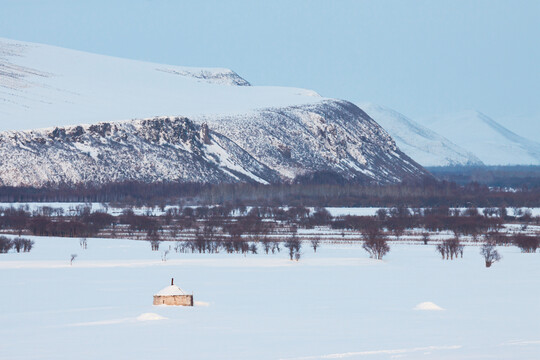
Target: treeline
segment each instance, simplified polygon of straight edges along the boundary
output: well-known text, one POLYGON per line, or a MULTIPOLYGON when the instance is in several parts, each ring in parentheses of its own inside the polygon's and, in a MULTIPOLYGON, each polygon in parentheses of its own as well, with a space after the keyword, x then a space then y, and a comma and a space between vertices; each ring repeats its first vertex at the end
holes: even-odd
POLYGON ((416 207, 436 207, 440 206, 457 207, 518 207, 540 207, 540 187, 525 187, 513 189, 492 188, 476 183, 461 185, 451 182, 425 179, 421 182, 384 185, 341 184, 279 184, 269 185, 240 183, 236 184, 163 183, 148 183, 130 182, 110 184, 98 186, 70 186, 35 188, 0 187, 0 202, 78 202, 117 203, 131 205, 165 205, 170 204, 211 205, 288 206, 308 206, 381 207, 403 206, 416 207))
POLYGON ((14 232, 20 236, 24 233, 42 236, 77 237, 93 237, 105 230, 111 236, 122 236, 142 238, 149 240, 176 240, 179 235, 189 233, 191 237, 200 236, 207 240, 229 239, 235 241, 247 236, 261 238, 271 235, 294 234, 300 229, 312 229, 317 226, 330 228, 337 232, 354 231, 361 233, 365 239, 384 233, 390 234, 399 239, 407 230, 424 231, 427 235, 444 231, 452 232, 455 238, 468 236, 475 240, 482 236, 490 236, 498 243, 503 243, 508 241, 505 233, 500 233, 504 223, 511 222, 519 224, 522 230, 526 230, 529 225, 540 224, 540 217, 533 217, 529 210, 514 209, 514 215, 509 215, 506 208, 485 208, 481 211, 473 207, 462 210, 445 207, 423 208, 410 208, 402 206, 387 209, 382 208, 377 211, 375 216, 346 216, 334 217, 322 206, 313 209, 301 206, 293 206, 288 208, 264 206, 249 208, 242 205, 230 206, 171 207, 161 216, 139 215, 128 209, 118 216, 102 212, 91 212, 90 207, 82 207, 73 215, 59 215, 59 211, 35 211, 31 213, 23 208, 0 208, 0 230, 14 232))
POLYGON ((457 166, 435 167, 429 167, 426 169, 439 179, 464 185, 469 183, 476 182, 492 187, 509 188, 521 188, 525 187, 532 188, 536 188, 540 187, 540 166, 530 165, 531 166, 517 165, 509 166, 457 166))

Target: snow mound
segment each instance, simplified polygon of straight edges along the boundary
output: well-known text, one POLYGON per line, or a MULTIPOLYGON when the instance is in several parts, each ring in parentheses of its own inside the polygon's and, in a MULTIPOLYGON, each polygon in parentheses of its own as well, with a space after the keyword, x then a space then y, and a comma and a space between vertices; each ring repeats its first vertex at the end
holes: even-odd
POLYGON ((142 314, 135 319, 138 321, 152 321, 164 320, 168 319, 160 315, 153 313, 144 313, 142 314))
POLYGON ((199 301, 195 301, 194 304, 195 306, 200 307, 209 307, 210 305, 210 303, 209 302, 199 301))
POLYGON ((414 307, 414 310, 429 311, 441 311, 446 310, 432 302, 423 302, 421 303, 420 303, 414 307))

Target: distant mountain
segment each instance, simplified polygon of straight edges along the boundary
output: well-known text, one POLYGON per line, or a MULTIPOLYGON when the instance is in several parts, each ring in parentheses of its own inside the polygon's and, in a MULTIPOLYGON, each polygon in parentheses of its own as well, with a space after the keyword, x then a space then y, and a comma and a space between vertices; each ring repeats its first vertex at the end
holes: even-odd
POLYGON ((487 116, 477 111, 466 111, 459 113, 422 119, 418 120, 425 126, 440 134, 459 146, 473 153, 486 165, 540 165, 540 143, 525 138, 516 134, 487 116))
POLYGON ((0 176, 0 186, 36 186, 85 183, 98 184, 130 180, 150 182, 164 181, 229 182, 245 181, 263 183, 287 181, 314 173, 334 173, 346 180, 375 183, 393 183, 408 179, 418 179, 429 175, 422 167, 398 149, 390 135, 357 106, 346 101, 322 98, 313 91, 293 88, 252 86, 231 70, 178 67, 127 60, 36 44, 0 39, 0 117, 0 176))
POLYGON ((536 142, 540 142, 540 113, 539 115, 521 116, 520 115, 514 116, 510 116, 501 118, 497 118, 497 122, 519 135, 523 137, 527 138, 536 142))
POLYGON ((401 150, 420 164, 424 166, 443 166, 466 165, 482 165, 482 161, 472 153, 458 146, 439 134, 421 125, 402 114, 396 111, 386 107, 370 103, 359 103, 358 106, 362 109, 392 136, 400 150, 401 150))

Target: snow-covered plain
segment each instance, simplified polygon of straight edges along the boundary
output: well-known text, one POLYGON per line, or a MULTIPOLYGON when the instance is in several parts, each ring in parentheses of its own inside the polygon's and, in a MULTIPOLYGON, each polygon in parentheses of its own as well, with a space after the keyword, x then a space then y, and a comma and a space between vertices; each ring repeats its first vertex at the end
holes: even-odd
POLYGON ((477 246, 466 246, 463 260, 442 261, 431 245, 392 245, 392 250, 384 261, 370 260, 359 245, 325 245, 314 254, 305 244, 300 262, 289 262, 286 255, 169 254, 168 262, 161 262, 161 252, 151 252, 149 243, 129 240, 89 239, 87 251, 80 248, 79 239, 57 238, 35 238, 37 244, 30 254, 9 253, 0 255, 2 297, 0 303, 0 359, 139 359, 162 358, 213 359, 500 359, 537 359, 540 352, 540 313, 538 309, 540 281, 540 254, 521 254, 516 247, 499 248, 504 258, 489 269, 485 268, 477 246), (192 308, 152 306, 152 295, 169 284, 171 276, 186 292, 193 292, 197 306, 192 308), (79 255, 69 267, 69 258, 74 252, 79 255), (443 310, 431 311, 435 305, 443 310))

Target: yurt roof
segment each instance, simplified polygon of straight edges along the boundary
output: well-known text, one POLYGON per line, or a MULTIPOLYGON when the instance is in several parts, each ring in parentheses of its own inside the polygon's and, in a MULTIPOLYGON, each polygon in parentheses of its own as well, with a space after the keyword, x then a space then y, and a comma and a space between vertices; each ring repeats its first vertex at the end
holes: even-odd
POLYGON ((156 294, 154 295, 159 296, 170 296, 183 295, 187 295, 184 291, 177 286, 175 285, 171 285, 163 289, 156 294))

